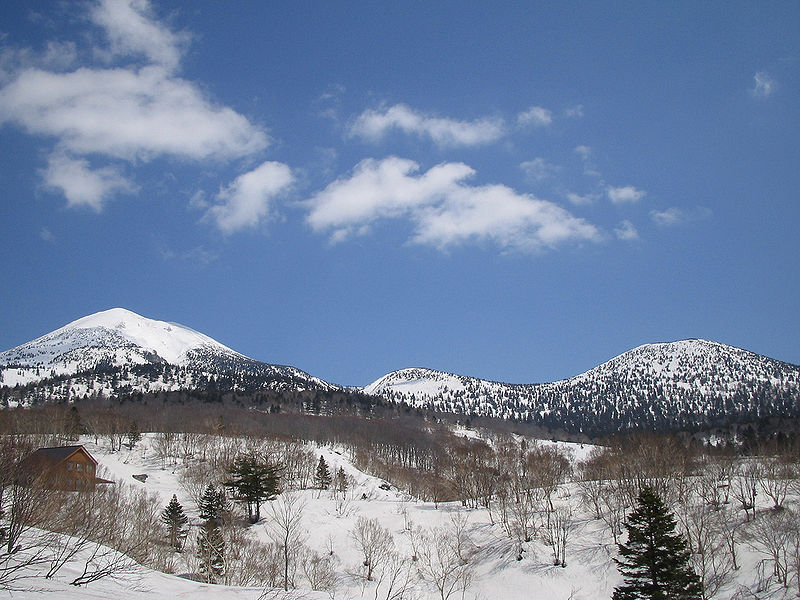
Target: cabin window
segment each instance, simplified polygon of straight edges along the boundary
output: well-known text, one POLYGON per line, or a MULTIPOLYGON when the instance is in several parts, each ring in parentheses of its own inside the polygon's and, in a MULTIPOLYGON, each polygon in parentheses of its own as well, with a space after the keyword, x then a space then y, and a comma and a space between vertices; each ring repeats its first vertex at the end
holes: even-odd
POLYGON ((67 469, 70 471, 74 470, 75 466, 75 464, 71 462, 67 462, 67 469))
POLYGON ((76 463, 76 471, 78 472, 82 472, 83 470, 83 464, 79 463, 76 463))
POLYGON ((86 469, 87 473, 92 474, 94 473, 94 465, 90 465, 87 465, 86 469))

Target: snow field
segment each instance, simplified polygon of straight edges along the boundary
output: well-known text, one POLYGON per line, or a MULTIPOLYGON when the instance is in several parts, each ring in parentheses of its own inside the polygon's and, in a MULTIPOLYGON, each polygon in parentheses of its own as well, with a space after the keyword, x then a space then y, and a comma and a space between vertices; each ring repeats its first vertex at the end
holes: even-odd
MULTIPOLYGON (((341 449, 311 446, 317 457, 323 455, 333 475, 341 466, 354 482, 346 510, 337 510, 337 503, 328 491, 306 490, 295 492, 305 503, 302 525, 308 547, 322 554, 333 553, 339 586, 334 594, 299 590, 284 597, 309 599, 338 598, 353 600, 378 597, 374 583, 363 584, 351 575, 363 562, 350 534, 359 516, 376 520, 391 533, 397 552, 404 557, 412 556, 409 529, 417 526, 428 532, 448 525, 454 517, 466 516, 470 542, 469 559, 474 569, 473 581, 464 595, 465 600, 514 600, 526 598, 546 600, 593 600, 608 599, 621 578, 612 560, 617 551, 606 526, 582 508, 575 484, 566 484, 556 491, 554 507, 572 507, 574 525, 566 550, 567 567, 553 566, 551 551, 539 535, 525 545, 522 559, 517 561, 517 547, 485 509, 467 509, 456 503, 435 504, 415 500, 396 488, 382 489, 386 482, 366 474, 355 468, 341 449)), ((247 600, 259 598, 263 589, 204 584, 142 568, 140 574, 117 580, 101 580, 83 588, 72 588, 66 584, 75 568, 70 565, 55 580, 29 579, 24 591, 13 592, 12 597, 26 600, 52 597, 67 600, 82 598, 113 599, 124 598, 156 600, 176 598, 247 600)), ((164 467, 153 447, 156 437, 147 433, 134 449, 111 453, 103 442, 84 437, 81 441, 111 477, 157 495, 164 507, 175 493, 195 528, 200 521, 197 508, 180 484, 181 463, 164 467), (144 483, 132 478, 139 474, 149 475, 144 483)), ((754 589, 758 566, 763 557, 742 543, 739 549, 741 567, 730 584, 714 598, 730 599, 743 586, 754 589)), ((261 522, 247 528, 258 539, 268 541, 269 506, 263 505, 261 522)), ((764 599, 793 598, 793 590, 772 586, 764 599)), ((591 448, 587 446, 568 444, 574 460, 583 459, 591 448)), ((435 590, 419 586, 413 598, 420 600, 438 597, 435 590)), ((761 498, 760 509, 766 510, 765 498, 761 498)))

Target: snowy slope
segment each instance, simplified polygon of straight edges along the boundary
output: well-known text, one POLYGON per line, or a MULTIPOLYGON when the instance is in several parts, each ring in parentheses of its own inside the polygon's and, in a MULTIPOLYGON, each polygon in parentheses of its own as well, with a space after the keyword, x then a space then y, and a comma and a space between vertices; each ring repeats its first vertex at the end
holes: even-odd
MULTIPOLYGON (((333 555, 338 581, 335 598, 363 599, 386 598, 386 582, 362 582, 353 576, 363 561, 350 535, 359 517, 374 518, 391 533, 395 550, 407 561, 412 560, 408 528, 417 525, 428 531, 450 525, 455 517, 465 518, 465 549, 475 574, 463 600, 519 600, 525 598, 564 600, 607 600, 622 579, 612 560, 618 552, 606 525, 581 504, 575 483, 564 483, 555 495, 555 507, 572 507, 573 523, 566 552, 567 567, 553 566, 551 552, 540 530, 524 547, 523 559, 517 560, 517 549, 499 522, 484 509, 468 509, 457 503, 425 503, 394 489, 382 490, 380 480, 358 470, 345 453, 334 448, 310 446, 316 455, 323 455, 333 471, 342 466, 354 483, 352 499, 346 511, 338 511, 331 495, 314 490, 297 491, 305 505, 300 521, 306 545, 316 552, 333 555)), ((40 600, 48 598, 113 600, 120 598, 163 600, 182 598, 197 600, 257 600, 264 589, 202 584, 147 569, 119 580, 104 579, 78 589, 67 584, 80 570, 80 561, 75 561, 49 581, 39 577, 21 582, 22 589, 10 594, 13 599, 40 600)), ((157 495, 165 505, 175 493, 189 516, 191 528, 196 529, 200 522, 197 508, 180 484, 181 471, 194 459, 182 459, 163 467, 155 452, 156 434, 147 434, 135 449, 111 453, 103 442, 96 446, 89 437, 81 440, 105 470, 105 475, 157 495), (149 475, 144 483, 132 478, 136 473, 149 475)), ((776 582, 770 582, 757 596, 760 553, 741 541, 737 547, 740 568, 731 574, 731 579, 713 598, 723 600, 733 597, 783 599, 794 597, 795 589, 784 589, 776 582)), ((302 575, 298 575, 299 589, 288 594, 276 593, 268 598, 319 600, 335 596, 308 590, 302 575)), ((265 542, 269 539, 270 510, 265 506, 262 521, 248 528, 248 533, 265 542)), ((413 599, 432 600, 441 597, 433 588, 416 582, 413 599)), ((759 497, 759 519, 767 519, 771 513, 767 499, 759 497)), ((791 493, 786 506, 796 510, 799 502, 797 495, 791 493)), ((572 446, 582 454, 573 454, 573 460, 579 460, 589 449, 572 446)), ((734 510, 740 527, 745 515, 734 510)))
POLYGON ((552 427, 591 433, 602 433, 624 427, 663 428, 709 426, 728 421, 787 415, 800 416, 800 367, 781 362, 744 350, 707 340, 684 340, 675 342, 644 345, 622 354, 584 373, 562 381, 538 384, 506 384, 419 368, 405 369, 388 374, 364 388, 366 392, 392 400, 454 413, 526 420, 552 427))
MULTIPOLYGON (((272 383, 280 381, 281 385, 302 389, 312 388, 331 389, 335 387, 294 367, 267 364, 247 357, 205 335, 179 324, 149 319, 122 308, 115 308, 84 317, 41 337, 0 354, 0 380, 5 386, 25 385, 50 379, 83 374, 84 381, 77 382, 78 388, 100 388, 112 395, 115 390, 101 382, 89 381, 91 371, 114 372, 116 385, 143 391, 189 389, 204 375, 224 374, 249 379, 264 379, 264 387, 274 387, 272 383), (144 389, 128 369, 150 365, 181 367, 175 373, 171 372, 161 385, 144 389)), ((60 397, 56 388, 49 392, 53 397, 60 397)))
POLYGON ((174 365, 188 364, 190 352, 201 349, 225 355, 244 357, 209 337, 178 324, 148 319, 122 308, 115 308, 81 318, 37 339, 0 354, 0 364, 52 368, 65 363, 74 363, 77 369, 104 360, 116 365, 165 362, 174 365))

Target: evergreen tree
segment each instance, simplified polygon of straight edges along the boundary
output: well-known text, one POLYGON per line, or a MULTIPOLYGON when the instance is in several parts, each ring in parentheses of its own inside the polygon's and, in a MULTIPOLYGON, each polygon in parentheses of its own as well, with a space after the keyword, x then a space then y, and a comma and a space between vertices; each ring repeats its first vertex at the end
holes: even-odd
POLYGON ((128 441, 129 448, 133 449, 138 442, 142 440, 142 436, 136 421, 132 421, 130 425, 126 434, 128 441))
POLYGON ((234 490, 239 500, 247 504, 249 520, 253 523, 260 521, 260 504, 265 501, 272 500, 279 492, 279 475, 280 467, 271 464, 251 455, 238 457, 229 470, 230 479, 224 485, 234 490))
POLYGON ((161 514, 161 520, 167 527, 171 546, 178 550, 181 548, 181 543, 186 531, 185 526, 188 522, 188 518, 185 514, 181 505, 174 494, 171 500, 161 514))
POLYGON ((223 490, 218 490, 213 484, 209 483, 206 488, 198 504, 201 519, 212 521, 219 523, 226 508, 226 498, 223 490))
POLYGON ((331 483, 332 479, 329 468, 323 456, 321 454, 317 467, 315 477, 315 486, 319 489, 327 489, 331 483))
POLYGON ((79 440, 79 437, 83 430, 83 427, 77 407, 75 405, 71 406, 67 417, 66 430, 65 432, 69 440, 75 441, 79 440))
POLYGON ((690 565, 691 554, 683 537, 675 532, 676 522, 652 487, 644 486, 638 498, 638 507, 630 514, 625 527, 628 533, 628 543, 618 545, 622 560, 614 559, 625 578, 625 583, 615 589, 612 600, 698 600, 702 598, 702 584, 690 565))

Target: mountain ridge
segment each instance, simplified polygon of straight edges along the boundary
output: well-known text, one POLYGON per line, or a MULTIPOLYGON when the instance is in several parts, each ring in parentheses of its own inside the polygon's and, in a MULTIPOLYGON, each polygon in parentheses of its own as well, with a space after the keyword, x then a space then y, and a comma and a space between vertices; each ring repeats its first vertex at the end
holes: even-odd
POLYGON ((417 367, 390 372, 362 388, 337 386, 291 366, 275 365, 251 359, 196 331, 176 323, 152 320, 120 308, 86 316, 39 338, 0 353, 0 390, 22 386, 25 394, 38 401, 71 399, 93 395, 112 397, 133 391, 145 393, 181 390, 209 390, 248 393, 260 390, 291 391, 311 390, 360 392, 411 407, 474 417, 490 417, 537 424, 552 429, 593 434, 627 428, 671 429, 716 427, 735 421, 800 416, 800 367, 722 343, 697 338, 639 345, 585 372, 555 382, 510 384, 417 367))

